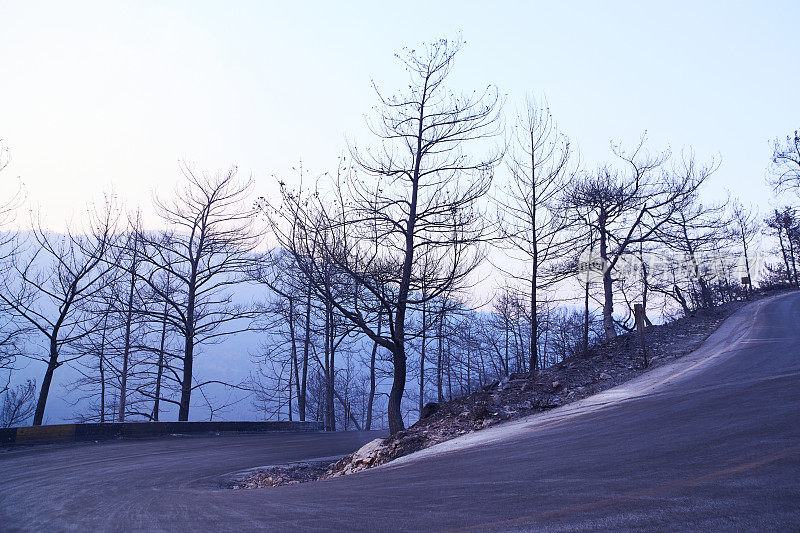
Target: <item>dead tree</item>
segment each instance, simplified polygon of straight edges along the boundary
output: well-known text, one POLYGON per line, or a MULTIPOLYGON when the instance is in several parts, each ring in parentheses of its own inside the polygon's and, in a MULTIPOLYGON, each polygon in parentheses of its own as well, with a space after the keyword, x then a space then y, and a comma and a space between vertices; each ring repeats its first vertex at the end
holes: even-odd
POLYGON ((41 425, 54 372, 59 366, 82 357, 83 353, 70 350, 70 346, 91 333, 91 323, 81 309, 84 302, 91 300, 101 288, 99 281, 106 277, 111 268, 105 260, 110 245, 115 233, 115 217, 112 209, 107 207, 104 213, 96 218, 89 232, 80 236, 71 232, 63 236, 54 235, 42 229, 41 224, 35 224, 30 244, 15 251, 9 274, 0 283, 0 298, 15 315, 29 324, 33 334, 45 342, 45 353, 27 355, 46 364, 46 369, 42 382, 33 421, 33 425, 41 425))
POLYGON ((146 303, 142 295, 142 260, 143 246, 140 216, 138 212, 125 234, 119 241, 119 245, 112 249, 111 259, 119 272, 119 282, 111 285, 112 312, 117 316, 121 334, 117 348, 120 360, 118 368, 119 384, 119 399, 117 421, 124 422, 127 412, 130 391, 128 382, 133 373, 135 363, 134 358, 144 343, 141 338, 144 334, 146 311, 146 303))
POLYGON ((519 117, 514 137, 514 148, 509 166, 512 178, 508 189, 497 199, 501 212, 501 245, 526 264, 527 273, 523 277, 511 272, 505 273, 521 280, 528 287, 531 322, 531 332, 529 354, 530 378, 534 379, 539 363, 538 337, 539 331, 538 319, 539 293, 561 279, 560 276, 545 275, 545 265, 563 257, 571 240, 567 232, 568 218, 559 215, 558 201, 575 172, 569 168, 570 156, 570 144, 566 137, 558 131, 548 107, 529 102, 525 113, 519 117))
POLYGON ((316 292, 362 332, 392 354, 393 381, 389 397, 389 427, 391 434, 404 429, 401 404, 406 382, 407 367, 406 346, 411 336, 406 328, 409 311, 464 283, 481 258, 476 246, 487 233, 485 218, 477 207, 477 201, 486 195, 499 154, 475 160, 466 152, 467 147, 497 133, 498 94, 492 89, 476 95, 456 96, 445 85, 460 44, 442 40, 425 47, 421 53, 408 52, 401 59, 411 78, 408 92, 391 98, 377 91, 380 103, 372 130, 379 140, 379 147, 371 151, 352 149, 358 168, 372 179, 353 174, 330 194, 343 199, 335 203, 322 192, 309 200, 284 193, 284 220, 301 220, 293 243, 287 230, 279 231, 279 240, 301 260, 315 244, 340 274, 351 279, 350 286, 367 293, 379 303, 379 308, 362 308, 357 298, 350 307, 324 288, 319 263, 299 261, 307 277, 313 281, 316 292), (426 297, 419 297, 422 275, 419 265, 438 264, 440 274, 426 281, 426 297), (314 241, 317 231, 310 231, 321 219, 328 230, 325 239, 314 241), (377 312, 381 312, 387 327, 380 335, 375 328, 377 312), (394 266, 380 273, 377 264, 394 266))
POLYGON ((670 173, 662 168, 670 154, 666 153, 653 156, 644 151, 644 135, 633 151, 628 152, 616 146, 613 151, 625 166, 621 171, 609 166, 602 167, 593 175, 587 176, 573 185, 565 197, 565 209, 569 209, 577 219, 586 222, 595 239, 598 258, 602 265, 603 301, 603 323, 605 339, 616 337, 614 315, 614 293, 615 269, 634 245, 649 242, 658 230, 671 219, 675 210, 702 184, 703 178, 676 172, 670 173))
MULTIPOLYGON (((672 252, 672 257, 667 257, 674 263, 681 261, 681 265, 662 265, 653 272, 650 287, 655 291, 662 294, 681 305, 685 314, 691 314, 696 307, 711 308, 715 305, 710 283, 715 279, 711 263, 716 246, 727 237, 726 224, 723 205, 705 204, 701 201, 699 190, 696 190, 675 207, 672 217, 656 232, 660 248, 672 252), (689 290, 684 293, 680 288, 682 281, 682 273, 686 273, 684 287, 689 290), (684 294, 698 294, 688 302, 684 294), (671 267, 678 267, 676 272, 671 267)), ((696 164, 693 157, 689 156, 683 162, 683 173, 703 182, 719 167, 714 161, 702 166, 696 164)))
POLYGON ((186 164, 181 167, 185 182, 170 200, 155 199, 158 213, 171 230, 169 234, 143 235, 142 261, 147 265, 140 277, 169 309, 170 324, 182 337, 182 353, 172 359, 181 366, 170 376, 180 387, 180 400, 160 399, 179 405, 178 420, 188 420, 192 391, 210 383, 223 383, 219 380, 195 381, 193 373, 196 348, 201 345, 219 342, 227 336, 247 330, 254 315, 253 310, 232 304, 231 286, 244 282, 252 260, 251 253, 257 243, 253 229, 254 207, 247 202, 252 183, 251 179, 239 179, 235 167, 223 173, 197 173, 186 164), (165 291, 164 280, 168 276, 170 281, 170 292, 165 291))
POLYGON ((775 192, 790 191, 800 193, 800 130, 795 130, 793 134, 787 135, 783 141, 776 139, 773 144, 773 152, 771 160, 770 175, 769 181, 775 192))
POLYGON ((35 390, 36 386, 35 381, 28 380, 24 383, 0 393, 0 428, 7 428, 22 425, 34 413, 35 407, 35 390))
POLYGON ((764 221, 766 230, 771 230, 777 236, 782 258, 783 259, 789 284, 796 287, 800 286, 800 281, 798 277, 796 262, 796 251, 793 238, 798 232, 800 225, 793 208, 787 206, 780 210, 776 208, 772 215, 764 221))
POLYGON ((749 298, 752 283, 750 259, 751 246, 754 238, 758 235, 760 228, 757 217, 752 208, 746 208, 737 200, 733 202, 731 209, 731 223, 730 230, 733 236, 741 243, 747 282, 745 285, 745 295, 749 298))
MULTIPOLYGON (((286 364, 286 349, 288 345, 288 395, 287 399, 289 420, 292 420, 292 400, 293 390, 297 397, 298 414, 301 420, 305 420, 305 398, 301 396, 301 390, 305 391, 306 383, 301 384, 300 362, 298 357, 301 338, 311 338, 303 334, 300 326, 301 320, 301 309, 305 299, 301 273, 294 265, 291 255, 284 250, 277 249, 261 255, 254 264, 249 274, 255 282, 267 287, 273 297, 259 305, 259 317, 256 322, 257 328, 267 333, 267 340, 262 343, 264 355, 259 355, 256 362, 260 367, 267 362, 277 365, 281 373, 286 364)), ((270 395, 265 387, 259 387, 263 402, 268 401, 270 395)), ((304 359, 302 374, 306 380, 308 359, 304 359)), ((275 380, 274 376, 266 376, 269 380, 275 380)))
POLYGON ((159 282, 152 280, 160 285, 159 291, 153 291, 153 304, 161 306, 161 313, 157 316, 149 315, 158 326, 159 332, 159 342, 156 354, 155 379, 152 395, 153 401, 151 420, 158 421, 160 413, 160 403, 162 396, 165 370, 172 368, 172 353, 169 349, 169 340, 174 332, 170 313, 171 309, 169 303, 173 294, 170 271, 166 271, 159 282))
MULTIPOLYGON (((6 393, 10 385, 12 372, 15 368, 15 362, 21 354, 28 329, 27 324, 19 319, 4 302, 0 299, 0 394, 6 393)), ((17 210, 21 202, 21 189, 17 188, 6 200, 0 202, 0 276, 5 277, 10 275, 11 260, 18 245, 17 233, 8 230, 11 223, 15 220, 17 210)), ((4 141, 0 137, 0 173, 6 168, 9 162, 9 151, 4 141)))
MULTIPOLYGON (((91 300, 85 301, 81 311, 87 315, 87 320, 94 321, 89 334, 74 343, 74 349, 85 354, 74 368, 79 375, 70 385, 75 395, 71 403, 82 406, 82 411, 77 417, 80 422, 96 422, 105 423, 107 418, 114 419, 115 413, 108 413, 109 403, 107 399, 113 387, 112 369, 109 362, 113 324, 109 324, 109 319, 113 319, 113 303, 107 290, 100 290, 91 300)), ((101 279, 98 283, 107 288, 115 283, 114 277, 117 273, 112 270, 105 279, 101 279)))

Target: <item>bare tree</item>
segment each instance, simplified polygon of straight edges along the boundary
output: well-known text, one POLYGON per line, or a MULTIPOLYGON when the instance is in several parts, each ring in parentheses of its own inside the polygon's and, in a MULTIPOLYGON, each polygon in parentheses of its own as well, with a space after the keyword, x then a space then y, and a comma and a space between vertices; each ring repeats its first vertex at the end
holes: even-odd
POLYGON ((153 404, 151 420, 158 421, 160 413, 160 402, 162 397, 165 370, 173 368, 171 363, 174 357, 174 352, 170 350, 170 339, 175 331, 170 313, 170 300, 173 294, 170 271, 166 271, 159 281, 152 280, 160 285, 159 290, 153 292, 154 304, 158 304, 161 309, 160 315, 149 314, 151 319, 156 323, 159 331, 159 341, 156 353, 155 378, 152 392, 153 404))
MULTIPOLYGON (((719 243, 727 237, 727 226, 724 215, 724 205, 702 203, 699 190, 695 190, 676 206, 671 217, 657 232, 659 245, 673 254, 669 267, 677 267, 677 272, 666 267, 652 273, 651 288, 677 302, 682 308, 685 314, 690 314, 695 307, 712 308, 715 304, 710 284, 714 277, 711 261, 715 250, 719 243), (681 285, 688 289, 691 300, 687 301, 687 295, 680 289, 681 285), (686 263, 678 265, 678 261, 686 263), (687 276, 682 280, 684 272, 687 276)), ((682 172, 694 180, 704 182, 719 166, 713 161, 706 165, 698 165, 691 155, 683 160, 682 172)))
MULTIPOLYGON (((10 385, 12 371, 17 358, 21 353, 22 344, 27 330, 24 323, 21 323, 6 305, 4 301, 0 300, 0 373, 0 394, 5 393, 10 385)), ((9 273, 9 260, 13 256, 17 243, 16 234, 8 229, 10 224, 14 221, 21 197, 20 188, 12 196, 0 204, 0 276, 6 277, 9 273)), ((8 148, 2 138, 0 138, 0 171, 4 170, 9 162, 8 148)))
POLYGON ((785 267, 785 273, 788 279, 789 285, 800 286, 800 281, 798 277, 796 262, 796 258, 795 237, 798 233, 800 226, 794 209, 788 206, 780 210, 776 208, 772 215, 764 221, 766 230, 771 230, 778 237, 779 247, 785 267))
POLYGON ((731 232, 742 245, 743 256, 745 265, 745 271, 748 282, 745 286, 745 293, 748 298, 752 284, 750 258, 750 249, 754 238, 758 235, 760 228, 757 217, 752 208, 746 208, 737 200, 732 203, 731 213, 732 223, 731 228, 731 232))
MULTIPOLYGON (((300 311, 304 298, 301 286, 302 275, 294 265, 291 255, 283 250, 277 249, 263 255, 254 264, 250 274, 253 280, 266 286, 272 294, 272 298, 259 306, 259 316, 256 327, 268 333, 267 338, 262 344, 262 352, 256 359, 260 375, 264 374, 263 366, 270 362, 272 367, 277 367, 277 380, 279 380, 285 369, 288 360, 288 377, 286 381, 288 388, 287 403, 289 420, 292 420, 292 397, 294 392, 297 397, 298 414, 304 421, 305 399, 300 396, 301 389, 305 389, 305 384, 301 385, 301 374, 298 356, 302 335, 300 326, 301 318, 300 311), (288 358, 286 352, 288 347, 288 358)), ((271 395, 267 387, 258 387, 261 403, 265 405, 271 395)), ((307 358, 302 373, 305 379, 307 375, 307 358)), ((273 381, 276 376, 264 376, 273 381)))
MULTIPOLYGON (((247 272, 252 261, 252 251, 257 243, 253 229, 254 207, 247 201, 253 180, 238 178, 236 167, 222 173, 197 173, 186 164, 181 169, 186 181, 170 201, 156 199, 156 208, 162 219, 173 230, 167 235, 143 235, 142 261, 147 265, 139 276, 168 307, 170 324, 183 338, 183 353, 174 358, 182 367, 169 376, 180 388, 180 400, 160 398, 179 406, 179 421, 188 420, 192 391, 210 383, 223 383, 217 380, 195 382, 193 374, 194 361, 197 346, 221 341, 227 336, 249 329, 253 311, 233 304, 230 288, 247 280, 247 272), (169 277, 170 291, 165 290, 164 280, 169 277)), ((165 313, 158 311, 155 318, 163 317, 165 313)))
POLYGON ((282 246, 291 249, 318 294, 368 337, 392 354, 393 381, 389 399, 389 426, 391 434, 404 429, 401 406, 407 375, 406 344, 413 335, 405 330, 409 311, 464 283, 480 259, 476 246, 486 233, 486 222, 476 203, 486 195, 499 153, 475 161, 464 149, 497 133, 498 96, 495 90, 459 97, 448 90, 445 83, 461 43, 439 40, 418 53, 410 51, 400 58, 410 75, 409 91, 396 97, 386 97, 377 91, 380 102, 376 121, 371 126, 381 145, 373 151, 352 150, 359 169, 375 179, 367 180, 345 171, 342 186, 334 183, 334 200, 321 192, 307 199, 284 189, 283 221, 300 221, 290 229, 276 230, 282 246), (349 277, 352 289, 369 294, 379 306, 361 307, 361 298, 350 297, 351 307, 325 288, 323 269, 332 264, 340 275, 349 277), (323 262, 304 261, 316 247, 327 257, 323 262), (387 328, 378 334, 376 317, 380 312, 387 328), (437 272, 424 272, 423 265, 437 265, 437 272), (427 288, 425 296, 419 296, 423 278, 427 288), (318 231, 320 223, 326 231, 318 231))
POLYGON ((776 192, 792 190, 796 192, 800 192, 800 130, 795 130, 792 135, 787 135, 783 141, 776 139, 773 144, 773 151, 770 172, 770 183, 776 192))
POLYGON ((35 381, 27 380, 25 383, 4 391, 0 400, 0 428, 7 428, 22 425, 33 413, 35 409, 35 390, 36 386, 35 381))
POLYGON ((680 172, 670 173, 661 169, 670 154, 648 155, 644 148, 645 136, 630 153, 616 146, 613 151, 623 163, 626 171, 619 171, 609 166, 601 167, 595 174, 577 182, 568 192, 565 207, 573 211, 573 215, 586 222, 596 239, 598 256, 602 264, 603 300, 603 322, 605 339, 616 337, 614 315, 614 270, 633 246, 650 241, 658 230, 671 219, 675 211, 700 185, 705 178, 680 172))
POLYGON ((562 258, 570 241, 566 231, 568 219, 558 214, 559 207, 558 203, 565 187, 575 172, 569 168, 570 145, 566 137, 558 131, 547 106, 529 102, 525 113, 518 118, 510 167, 512 179, 507 191, 497 200, 501 210, 501 242, 515 255, 521 255, 528 272, 522 277, 528 288, 531 321, 530 356, 530 376, 533 380, 539 364, 538 336, 539 292, 563 278, 555 274, 564 272, 556 270, 544 271, 547 264, 562 258))
POLYGON ((11 276, 5 276, 0 284, 0 299, 17 316, 28 323, 34 335, 45 341, 45 354, 28 356, 47 364, 38 399, 33 425, 41 425, 54 372, 59 367, 82 356, 81 352, 70 352, 69 346, 91 333, 91 322, 81 310, 84 302, 91 300, 101 287, 98 281, 104 278, 111 269, 104 260, 115 231, 115 216, 112 208, 107 205, 105 211, 96 217, 88 234, 81 235, 70 233, 61 237, 47 232, 38 223, 32 233, 32 243, 15 252, 10 270, 11 276))

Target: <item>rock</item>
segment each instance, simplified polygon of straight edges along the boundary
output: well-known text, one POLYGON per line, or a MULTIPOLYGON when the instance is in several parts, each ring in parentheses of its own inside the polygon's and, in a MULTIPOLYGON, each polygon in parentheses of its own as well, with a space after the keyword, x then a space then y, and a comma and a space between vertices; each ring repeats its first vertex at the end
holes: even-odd
POLYGON ((477 403, 473 408, 471 414, 471 418, 478 420, 478 419, 482 419, 487 418, 491 416, 491 412, 488 407, 485 403, 477 403))
POLYGON ((609 379, 612 377, 608 374, 602 371, 599 377, 599 378, 604 380, 609 379))
POLYGON ((483 389, 484 391, 488 391, 493 389, 497 387, 500 383, 499 380, 495 380, 490 383, 484 386, 483 389))
POLYGON ((558 381, 554 381, 553 380, 552 385, 553 390, 559 390, 561 387, 561 383, 558 381))
POLYGON ((367 443, 355 452, 352 457, 351 463, 353 466, 366 465, 370 464, 381 447, 383 443, 384 439, 378 438, 367 443))
POLYGON ((437 402, 429 402, 423 406, 420 416, 420 419, 425 419, 429 417, 439 410, 440 406, 437 402))

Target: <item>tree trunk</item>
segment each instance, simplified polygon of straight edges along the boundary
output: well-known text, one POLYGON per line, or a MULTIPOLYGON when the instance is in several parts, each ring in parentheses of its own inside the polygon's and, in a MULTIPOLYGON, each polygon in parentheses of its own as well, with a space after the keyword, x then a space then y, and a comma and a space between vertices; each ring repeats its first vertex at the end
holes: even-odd
POLYGON ((539 363, 538 358, 538 328, 537 299, 537 279, 536 252, 534 252, 534 263, 531 284, 531 322, 530 345, 530 372, 529 374, 531 381, 535 380, 537 368, 539 363))
POLYGON ((181 384, 181 396, 178 421, 188 421, 192 388, 193 356, 194 345, 195 309, 197 282, 198 258, 192 264, 192 271, 189 279, 185 323, 185 336, 183 370, 183 376, 181 384))
POLYGON ((605 339, 609 340, 616 337, 616 331, 613 319, 613 287, 612 268, 608 259, 607 238, 605 223, 605 214, 601 212, 598 218, 600 255, 603 262, 603 288, 604 294, 603 317, 603 322, 605 339))
POLYGON ((536 151, 533 147, 536 145, 536 141, 533 130, 530 130, 531 150, 530 149, 531 163, 531 203, 529 208, 531 219, 531 240, 533 248, 532 253, 531 296, 531 309, 530 360, 530 372, 529 374, 531 382, 535 380, 538 363, 538 321, 537 306, 538 266, 539 258, 536 219, 537 196, 536 179, 536 151))
POLYGON ((392 435, 404 429, 404 424, 401 409, 401 403, 406 381, 406 357, 404 343, 398 343, 393 352, 393 358, 394 376, 389 398, 388 414, 389 430, 392 435))
POLYGON ((36 426, 42 425, 45 408, 54 371, 58 365, 58 352, 55 337, 52 337, 50 344, 50 355, 48 365, 42 384, 34 416, 33 425, 36 426))
POLYGON ((793 285, 792 271, 791 271, 788 257, 786 249, 783 241, 781 228, 778 226, 778 233, 780 248, 782 253, 782 257, 784 261, 787 273, 788 280, 790 285, 793 285))
POLYGON ((308 366, 310 347, 310 340, 311 331, 310 327, 311 315, 311 287, 309 286, 307 291, 306 300, 306 304, 305 321, 303 362, 302 377, 299 389, 298 402, 299 418, 301 422, 306 420, 306 402, 307 384, 308 366))
POLYGON ((424 394, 425 360, 425 356, 427 340, 427 304, 423 302, 422 313, 422 331, 420 357, 419 405, 420 418, 424 404, 424 394))
POLYGON ((299 379, 298 356, 297 343, 294 319, 294 298, 289 298, 289 327, 291 343, 291 356, 289 382, 289 420, 292 421, 292 371, 294 371, 294 377, 296 386, 295 389, 299 394, 299 379))
POLYGON ((504 373, 507 377, 510 372, 510 351, 509 332, 510 326, 507 315, 503 317, 504 323, 504 373))
POLYGON ((750 297, 750 289, 752 286, 752 280, 750 272, 749 259, 748 255, 747 244, 745 234, 745 229, 746 228, 742 227, 742 231, 743 249, 746 269, 746 273, 749 283, 745 285, 745 294, 748 301, 750 297))
POLYGON ((326 303, 325 320, 325 386, 325 429, 328 431, 335 431, 336 427, 335 414, 334 391, 334 376, 335 372, 334 349, 333 312, 330 304, 326 303))
POLYGON ((136 284, 136 277, 138 246, 138 237, 134 237, 134 247, 130 267, 130 280, 125 321, 125 325, 122 374, 120 384, 120 402, 118 416, 118 422, 124 422, 126 413, 127 384, 131 343, 130 341, 133 317, 133 307, 136 284))
POLYGON ((183 375, 181 385, 181 395, 178 418, 179 421, 188 421, 191 393, 193 358, 193 351, 194 345, 192 337, 188 333, 185 340, 184 353, 183 375))
POLYGON ((105 342, 107 331, 107 327, 108 313, 106 312, 103 323, 103 328, 101 336, 100 353, 99 366, 101 391, 100 392, 100 413, 99 417, 100 423, 105 423, 105 397, 106 393, 105 370, 104 364, 105 362, 105 342))
POLYGON ((126 322, 124 338, 123 361, 120 383, 120 398, 118 416, 118 422, 124 422, 126 413, 127 385, 127 381, 129 369, 130 347, 131 326, 132 318, 132 290, 129 299, 129 306, 126 315, 126 322))
MULTIPOLYGON (((378 342, 375 342, 371 351, 370 364, 370 387, 366 412, 365 430, 370 430, 372 423, 372 417, 376 387, 376 358, 378 346, 378 342)), ((381 336, 382 320, 382 315, 380 312, 378 315, 377 336, 381 336)))
POLYGON ((794 278, 794 282, 795 286, 800 287, 800 279, 799 281, 796 265, 794 249, 794 245, 790 236, 787 230, 787 238, 789 245, 790 256, 794 278))
POLYGON ((443 383, 443 377, 444 373, 443 368, 443 345, 444 343, 443 334, 445 315, 445 304, 443 299, 437 326, 438 330, 437 337, 437 399, 440 404, 444 402, 443 383))
POLYGON ((584 313, 583 336, 583 349, 584 355, 588 354, 589 346, 589 322, 590 318, 589 307, 590 283, 588 279, 588 273, 587 275, 587 281, 585 282, 584 295, 584 313))
POLYGON ((165 299, 162 323, 162 328, 160 342, 155 394, 152 416, 152 421, 158 421, 159 417, 161 386, 163 376, 164 360, 166 340, 168 303, 165 299))

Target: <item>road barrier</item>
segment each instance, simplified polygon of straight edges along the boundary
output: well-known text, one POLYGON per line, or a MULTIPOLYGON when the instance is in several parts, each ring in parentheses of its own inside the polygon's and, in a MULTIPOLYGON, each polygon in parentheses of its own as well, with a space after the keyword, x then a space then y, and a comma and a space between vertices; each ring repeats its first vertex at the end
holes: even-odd
POLYGON ((248 421, 233 421, 229 422, 138 422, 65 424, 7 428, 0 428, 0 444, 35 444, 78 441, 91 441, 127 438, 144 438, 180 434, 193 434, 229 432, 246 433, 293 431, 321 431, 325 428, 321 422, 309 421, 305 422, 275 421, 262 422, 248 421))

